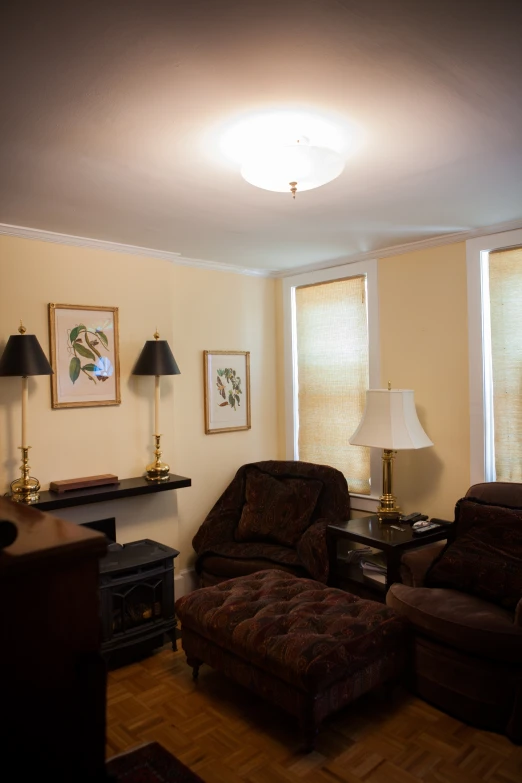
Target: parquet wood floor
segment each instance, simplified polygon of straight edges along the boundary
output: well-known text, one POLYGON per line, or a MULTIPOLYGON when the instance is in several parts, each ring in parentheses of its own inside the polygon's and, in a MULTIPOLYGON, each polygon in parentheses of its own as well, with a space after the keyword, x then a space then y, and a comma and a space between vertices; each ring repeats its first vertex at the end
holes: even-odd
POLYGON ((296 721, 206 666, 201 667, 198 683, 194 683, 182 652, 173 653, 170 647, 166 647, 141 662, 110 672, 108 691, 107 758, 148 741, 157 741, 209 783, 362 783, 485 783, 522 783, 522 750, 504 737, 470 728, 411 695, 400 691, 389 701, 371 693, 324 722, 318 738, 315 751, 307 756, 300 752, 300 737, 296 721))

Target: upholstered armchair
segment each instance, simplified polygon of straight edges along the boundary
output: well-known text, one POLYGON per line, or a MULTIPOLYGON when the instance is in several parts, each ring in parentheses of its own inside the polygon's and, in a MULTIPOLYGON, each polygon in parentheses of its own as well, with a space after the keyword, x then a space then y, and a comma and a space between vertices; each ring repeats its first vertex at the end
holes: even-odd
POLYGON ((326 583, 329 571, 326 531, 329 522, 350 518, 350 498, 346 480, 341 472, 331 467, 298 461, 263 461, 242 466, 231 483, 213 507, 196 534, 192 543, 197 555, 195 567, 203 587, 235 577, 270 568, 278 569, 326 583))
POLYGON ((414 657, 411 675, 413 687, 421 697, 470 724, 507 734, 515 742, 522 743, 522 483, 491 482, 472 486, 456 507, 454 540, 447 545, 439 543, 402 555, 402 584, 393 584, 387 595, 387 604, 414 626, 414 657))

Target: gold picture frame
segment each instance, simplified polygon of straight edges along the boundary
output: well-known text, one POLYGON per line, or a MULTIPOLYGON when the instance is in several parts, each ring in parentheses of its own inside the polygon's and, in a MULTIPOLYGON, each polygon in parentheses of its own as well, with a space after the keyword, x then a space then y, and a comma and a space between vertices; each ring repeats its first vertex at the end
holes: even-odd
POLYGON ((120 387, 118 307, 59 304, 50 303, 49 310, 50 354, 53 373, 51 377, 51 396, 52 408, 71 408, 116 405, 121 404, 120 387))
POLYGON ((205 417, 205 434, 211 434, 251 429, 250 384, 250 351, 210 351, 204 350, 204 395, 205 417))

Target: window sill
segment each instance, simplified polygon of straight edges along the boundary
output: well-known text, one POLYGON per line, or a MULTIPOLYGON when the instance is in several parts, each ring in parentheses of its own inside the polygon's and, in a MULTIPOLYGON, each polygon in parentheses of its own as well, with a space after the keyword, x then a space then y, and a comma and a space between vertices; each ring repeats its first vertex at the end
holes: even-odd
POLYGON ((380 501, 379 497, 350 493, 350 505, 353 510, 375 513, 380 501))

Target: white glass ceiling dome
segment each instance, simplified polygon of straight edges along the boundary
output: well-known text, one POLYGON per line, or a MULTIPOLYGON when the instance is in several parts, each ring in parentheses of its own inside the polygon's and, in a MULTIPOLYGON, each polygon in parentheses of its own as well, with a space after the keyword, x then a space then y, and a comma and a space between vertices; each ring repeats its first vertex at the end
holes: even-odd
POLYGON ((319 187, 335 179, 342 173, 345 164, 341 155, 333 149, 321 146, 312 146, 306 137, 302 137, 294 143, 252 150, 249 156, 245 159, 241 168, 241 174, 246 181, 259 188, 279 192, 292 192, 295 199, 295 193, 319 187))

